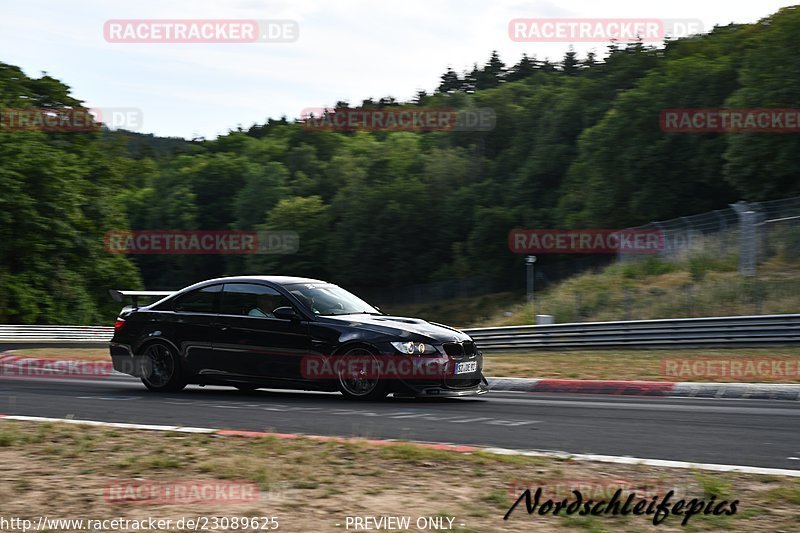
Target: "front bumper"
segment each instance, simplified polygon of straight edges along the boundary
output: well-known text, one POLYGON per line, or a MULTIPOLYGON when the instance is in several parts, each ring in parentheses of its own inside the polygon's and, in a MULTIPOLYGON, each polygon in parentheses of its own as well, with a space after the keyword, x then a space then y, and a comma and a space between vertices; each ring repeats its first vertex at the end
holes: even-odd
POLYGON ((441 383, 430 382, 426 383, 403 383, 403 386, 394 389, 394 397, 413 397, 417 398, 426 397, 462 397, 479 396, 489 392, 488 380, 481 374, 479 381, 475 386, 462 388, 453 388, 441 383))
MULTIPOLYGON (((466 353, 448 355, 444 353, 444 348, 440 348, 440 354, 432 356, 407 356, 418 362, 422 362, 423 368, 430 363, 437 370, 430 374, 429 378, 421 379, 417 376, 398 376, 398 379, 390 379, 390 389, 396 397, 462 397, 483 395, 489 391, 488 382, 482 373, 483 367, 483 354, 478 350, 474 350, 470 353, 466 353), (467 362, 475 362, 477 368, 474 372, 454 375, 454 365, 467 362), (440 371, 444 368, 444 374, 440 371)), ((392 354, 392 347, 386 346, 388 353, 392 354)))

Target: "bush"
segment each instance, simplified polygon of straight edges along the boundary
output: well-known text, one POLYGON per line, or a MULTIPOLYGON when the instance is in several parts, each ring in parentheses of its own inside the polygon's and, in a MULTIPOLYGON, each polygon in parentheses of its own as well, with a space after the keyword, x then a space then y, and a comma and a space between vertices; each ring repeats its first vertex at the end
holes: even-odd
POLYGON ((622 268, 623 277, 627 279, 637 279, 643 277, 660 275, 676 271, 677 267, 674 263, 666 261, 654 256, 649 256, 641 260, 636 260, 626 263, 622 268))

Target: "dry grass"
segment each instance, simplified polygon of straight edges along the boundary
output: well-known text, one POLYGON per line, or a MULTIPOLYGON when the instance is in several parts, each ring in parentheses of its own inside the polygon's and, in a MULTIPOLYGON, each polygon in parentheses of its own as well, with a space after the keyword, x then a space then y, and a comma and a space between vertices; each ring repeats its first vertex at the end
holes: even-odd
POLYGON ((424 304, 390 305, 381 306, 381 310, 385 313, 398 316, 416 317, 435 322, 447 324, 453 327, 461 328, 488 320, 499 311, 517 304, 521 295, 510 292, 504 292, 472 297, 460 298, 439 302, 424 304))
MULTIPOLYGON (((674 381, 771 382, 779 382, 755 376, 728 378, 715 376, 691 375, 676 376, 665 373, 661 366, 667 360, 705 358, 743 359, 751 357, 791 357, 796 361, 794 369, 800 361, 800 348, 743 349, 646 350, 561 351, 542 351, 534 353, 492 354, 484 358, 484 375, 496 377, 529 377, 557 379, 674 381)), ((795 375, 781 380, 781 383, 800 383, 800 376, 795 375)))
POLYGON ((561 517, 530 515, 518 508, 507 523, 501 519, 512 503, 511 485, 540 486, 560 479, 614 486, 621 484, 662 488, 652 493, 660 494, 675 486, 676 498, 711 497, 740 500, 738 514, 727 517, 693 516, 687 530, 672 516, 659 526, 660 531, 771 530, 795 530, 800 517, 800 483, 797 479, 738 474, 699 473, 686 470, 576 462, 545 458, 507 457, 426 449, 406 444, 379 446, 358 442, 325 442, 304 438, 294 439, 221 437, 100 428, 62 424, 49 425, 6 421, 0 423, 0 460, 5 465, 0 476, 0 499, 3 503, 3 516, 36 519, 42 514, 67 518, 103 519, 115 517, 177 519, 183 516, 278 516, 281 532, 341 531, 346 515, 453 516, 457 532, 532 531, 647 531, 653 527, 647 516, 561 517), (260 488, 259 501, 234 505, 222 502, 175 505, 113 504, 103 498, 105 484, 131 479, 163 481, 219 480, 256 482, 260 488))
POLYGON ((601 270, 578 275, 537 294, 535 304, 519 303, 496 312, 490 319, 476 323, 475 327, 501 326, 531 324, 535 322, 535 314, 552 314, 557 323, 713 316, 796 313, 800 310, 800 265, 796 262, 786 262, 780 259, 760 264, 758 278, 743 278, 737 274, 735 260, 696 257, 676 263, 650 258, 640 262, 613 264, 601 270))

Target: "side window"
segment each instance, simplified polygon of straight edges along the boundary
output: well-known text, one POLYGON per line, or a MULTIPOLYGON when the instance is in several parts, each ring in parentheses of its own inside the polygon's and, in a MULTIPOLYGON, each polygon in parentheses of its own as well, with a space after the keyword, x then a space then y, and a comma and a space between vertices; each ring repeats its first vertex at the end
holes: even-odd
POLYGON ((189 292, 177 298, 173 304, 173 310, 181 312, 210 313, 215 313, 215 304, 222 287, 221 285, 215 285, 206 287, 189 292))
POLYGON ((258 317, 265 318, 274 318, 272 311, 278 307, 291 306, 290 302, 276 290, 266 286, 246 283, 233 283, 224 285, 220 314, 258 317))

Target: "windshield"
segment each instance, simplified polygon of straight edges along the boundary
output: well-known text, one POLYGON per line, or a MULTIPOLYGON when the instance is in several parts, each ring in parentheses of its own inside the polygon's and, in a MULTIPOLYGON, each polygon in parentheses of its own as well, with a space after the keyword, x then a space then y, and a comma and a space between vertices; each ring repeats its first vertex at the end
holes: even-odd
POLYGON ((327 316, 351 314, 381 314, 379 310, 347 291, 336 285, 317 283, 287 285, 286 288, 303 303, 307 305, 316 315, 327 316))

